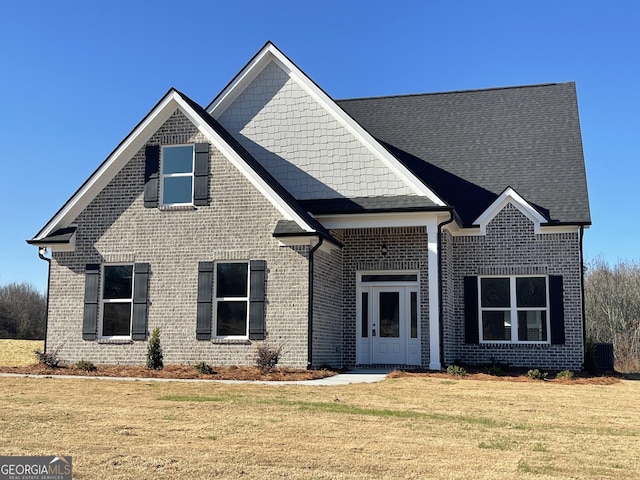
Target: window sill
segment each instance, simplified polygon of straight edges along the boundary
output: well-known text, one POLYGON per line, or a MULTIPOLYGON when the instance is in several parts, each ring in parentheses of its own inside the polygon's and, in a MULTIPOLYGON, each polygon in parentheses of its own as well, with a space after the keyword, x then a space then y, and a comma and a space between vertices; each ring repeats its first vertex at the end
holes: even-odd
POLYGON ((197 208, 193 205, 165 205, 157 207, 161 211, 188 211, 197 210, 197 208))
POLYGON ((511 348, 515 347, 520 348, 535 348, 548 347, 551 345, 550 342, 500 342, 480 341, 479 345, 484 347, 495 348, 511 348))
POLYGON ((118 339, 102 338, 97 340, 98 345, 99 344, 118 345, 123 345, 132 344, 135 342, 131 339, 118 339))
POLYGON ((211 340, 213 344, 224 345, 251 345, 252 342, 248 339, 233 339, 219 338, 215 338, 211 340))

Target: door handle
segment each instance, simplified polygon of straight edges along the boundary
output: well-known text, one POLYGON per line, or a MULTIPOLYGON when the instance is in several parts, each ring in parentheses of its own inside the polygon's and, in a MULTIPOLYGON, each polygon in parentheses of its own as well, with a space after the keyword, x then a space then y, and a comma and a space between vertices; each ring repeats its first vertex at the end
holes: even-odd
POLYGON ((375 324, 373 324, 372 331, 372 336, 375 337, 376 335, 376 328, 375 324))

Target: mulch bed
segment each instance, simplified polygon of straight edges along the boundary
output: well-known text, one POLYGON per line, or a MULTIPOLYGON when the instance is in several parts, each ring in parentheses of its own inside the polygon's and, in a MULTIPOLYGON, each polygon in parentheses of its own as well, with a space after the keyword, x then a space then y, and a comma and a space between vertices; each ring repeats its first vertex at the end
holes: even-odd
POLYGON ((539 382, 541 381, 560 384, 576 384, 609 385, 619 383, 625 376, 614 372, 601 375, 591 375, 585 372, 578 372, 573 379, 561 378, 556 378, 555 373, 549 373, 547 378, 543 380, 537 380, 530 378, 527 374, 528 369, 519 369, 513 368, 505 370, 498 375, 491 375, 482 371, 482 369, 469 369, 467 375, 452 375, 445 372, 432 372, 416 370, 408 371, 394 371, 389 374, 389 378, 414 377, 426 376, 451 380, 466 380, 493 381, 528 382, 539 382))
POLYGON ((270 372, 263 373, 256 367, 213 367, 214 373, 210 374, 202 374, 191 365, 167 365, 161 370, 154 370, 141 366, 107 365, 96 365, 96 369, 92 371, 85 371, 69 365, 63 365, 56 368, 51 368, 41 364, 15 367, 0 367, 0 373, 7 373, 27 375, 66 375, 98 377, 160 378, 222 380, 251 380, 284 381, 310 380, 328 377, 336 374, 336 372, 325 370, 308 370, 285 368, 277 368, 270 372))
MULTIPOLYGON (((81 370, 72 365, 62 365, 56 368, 51 368, 40 363, 27 366, 0 367, 0 373, 7 373, 23 375, 67 375, 91 377, 152 378, 183 379, 259 381, 295 381, 319 379, 335 375, 340 372, 329 370, 309 370, 277 367, 270 372, 263 373, 257 367, 241 366, 212 367, 214 372, 210 374, 203 374, 190 365, 167 365, 161 370, 154 370, 141 366, 109 365, 96 365, 96 369, 92 371, 81 370)), ((426 370, 416 370, 406 371, 396 370, 389 373, 389 378, 414 377, 429 377, 453 380, 503 381, 522 382, 540 382, 527 376, 527 371, 523 369, 508 369, 497 375, 485 374, 482 369, 468 369, 468 373, 463 376, 449 374, 445 372, 433 372, 426 370)), ((617 383, 624 378, 638 380, 640 376, 623 375, 614 372, 603 375, 590 375, 582 372, 576 374, 575 379, 555 378, 555 373, 550 373, 544 382, 564 384, 578 384, 609 385, 617 383)))

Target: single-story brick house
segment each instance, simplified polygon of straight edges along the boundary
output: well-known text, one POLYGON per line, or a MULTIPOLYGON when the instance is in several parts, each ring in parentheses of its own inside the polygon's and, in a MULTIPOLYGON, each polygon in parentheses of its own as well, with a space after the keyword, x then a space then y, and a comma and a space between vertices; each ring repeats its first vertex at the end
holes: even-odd
POLYGON ((177 90, 171 88, 29 243, 51 252, 47 336, 47 349, 72 362, 83 359, 98 363, 144 364, 149 332, 159 326, 166 363, 253 364, 257 346, 265 341, 286 346, 281 364, 295 367, 412 366, 439 369, 456 362, 476 364, 496 362, 551 369, 580 369, 583 361, 582 239, 591 219, 574 83, 565 83, 335 101, 326 93, 269 41, 205 109, 177 90))

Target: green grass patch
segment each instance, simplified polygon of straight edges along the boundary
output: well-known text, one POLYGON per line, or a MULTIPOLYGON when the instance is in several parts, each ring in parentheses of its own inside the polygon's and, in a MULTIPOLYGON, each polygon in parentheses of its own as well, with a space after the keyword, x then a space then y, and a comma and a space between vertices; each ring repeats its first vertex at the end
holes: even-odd
POLYGON ((504 440, 491 440, 487 442, 483 441, 479 443, 478 447, 482 449, 489 449, 506 451, 511 449, 513 442, 509 442, 504 440))

